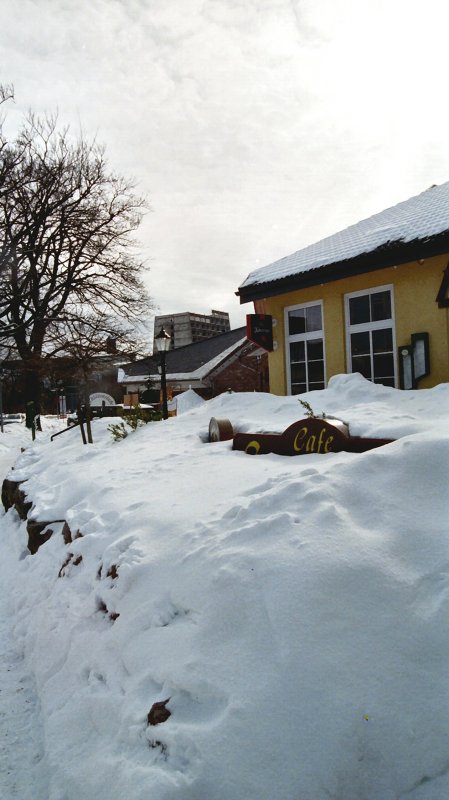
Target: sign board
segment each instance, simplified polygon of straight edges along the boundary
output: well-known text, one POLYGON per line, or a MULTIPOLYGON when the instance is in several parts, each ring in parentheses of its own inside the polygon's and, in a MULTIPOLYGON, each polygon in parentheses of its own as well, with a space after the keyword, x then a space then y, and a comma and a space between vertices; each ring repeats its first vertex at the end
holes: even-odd
POLYGON ((233 450, 242 450, 250 454, 263 454, 272 453, 290 456, 317 453, 323 454, 343 451, 359 453, 390 443, 392 439, 375 439, 350 436, 346 425, 338 420, 329 421, 321 418, 309 417, 293 423, 282 433, 235 433, 233 440, 233 450))
POLYGON ((126 407, 131 407, 139 405, 139 396, 137 392, 133 393, 125 394, 123 401, 123 405, 126 407))
POLYGON ((90 395, 89 399, 91 406, 102 406, 103 404, 107 406, 115 406, 116 403, 113 397, 105 393, 95 393, 90 395))
POLYGON ((242 433, 236 433, 233 440, 233 450, 243 450, 250 454, 260 454, 275 453, 281 455, 295 455, 315 453, 328 453, 345 449, 348 438, 346 430, 328 423, 324 420, 315 418, 307 418, 298 421, 289 426, 283 433, 262 433, 258 434, 242 433))
POLYGON ((400 370, 400 385, 401 389, 416 389, 420 380, 430 374, 430 355, 429 334, 426 332, 420 332, 411 334, 411 344, 399 347, 398 351, 400 370))
POLYGON ((211 418, 209 426, 209 442, 215 442, 233 439, 232 449, 243 451, 252 455, 256 455, 272 453, 280 455, 290 456, 310 454, 322 454, 345 451, 356 453, 361 453, 390 443, 395 440, 387 439, 356 437, 350 436, 348 426, 340 420, 314 417, 309 417, 292 423, 283 433, 269 433, 265 432, 249 433, 234 433, 230 421, 223 418, 211 418))
POLYGON ((411 343, 413 348, 414 370, 414 377, 416 384, 423 378, 428 376, 430 372, 429 335, 426 331, 419 333, 415 333, 411 335, 411 343))
POLYGON ((248 340, 258 345, 268 351, 273 351, 272 315, 254 314, 246 315, 246 335, 248 340))

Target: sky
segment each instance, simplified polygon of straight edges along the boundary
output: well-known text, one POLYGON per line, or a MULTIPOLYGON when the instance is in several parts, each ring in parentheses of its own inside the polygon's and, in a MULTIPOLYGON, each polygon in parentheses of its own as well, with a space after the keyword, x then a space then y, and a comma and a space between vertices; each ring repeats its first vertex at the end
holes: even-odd
POLYGON ((347 422, 352 436, 392 438, 392 443, 363 453, 319 452, 319 437, 310 436, 310 451, 293 456, 249 455, 227 441, 207 442, 210 417, 228 418, 236 432, 283 431, 295 421, 308 428, 296 396, 227 392, 206 402, 184 395, 176 417, 142 426, 119 441, 112 439, 108 418, 93 420, 93 444, 84 446, 77 427, 49 440, 65 421, 44 417, 34 444, 24 424, 8 424, 0 438, 0 471, 27 496, 28 520, 0 506, 0 797, 4 800, 325 800, 444 800, 449 797, 448 565, 449 384, 405 392, 372 383, 356 374, 333 376, 325 390, 303 394, 317 415, 326 412, 324 442, 331 445, 332 414, 347 422), (33 555, 27 548, 32 519, 54 532, 33 555), (156 725, 149 715, 154 704, 162 704, 170 716, 156 725))
POLYGON ((58 111, 60 124, 104 144, 111 168, 134 180, 151 207, 139 230, 140 251, 149 268, 147 283, 157 313, 229 311, 232 328, 242 325, 253 305, 240 305, 235 293, 248 273, 449 178, 449 126, 447 38, 449 7, 444 0, 270 0, 26 0, 1 0, 0 81, 15 84, 15 102, 6 109, 8 129, 12 134, 29 108, 40 114, 58 111))

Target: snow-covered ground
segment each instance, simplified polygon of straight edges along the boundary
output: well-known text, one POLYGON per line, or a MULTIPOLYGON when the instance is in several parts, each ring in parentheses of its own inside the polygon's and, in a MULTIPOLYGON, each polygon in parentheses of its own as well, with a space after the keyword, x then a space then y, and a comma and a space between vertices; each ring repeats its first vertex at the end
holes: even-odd
POLYGON ((166 421, 149 424, 121 441, 114 441, 105 420, 94 421, 94 445, 84 446, 76 428, 50 442, 47 430, 31 446, 28 431, 6 432, 0 440, 0 464, 5 475, 26 437, 28 445, 7 477, 23 482, 35 520, 67 520, 75 540, 65 545, 59 522, 52 537, 32 556, 27 549, 26 525, 12 508, 0 518, 1 651, 0 796, 6 800, 326 800, 442 800, 449 796, 449 639, 448 635, 449 585, 449 385, 409 393, 372 385, 357 375, 334 377, 326 390, 304 396, 316 413, 327 412, 349 422, 352 435, 395 438, 396 442, 363 454, 252 456, 231 449, 231 442, 206 443, 209 417, 228 417, 239 431, 282 430, 305 414, 297 399, 260 394, 225 394, 166 421), (147 724, 152 705, 164 702, 171 715, 157 726, 147 724))
MULTIPOLYGON (((16 637, 16 613, 17 605, 16 582, 16 557, 3 546, 4 537, 8 536, 10 521, 4 515, 0 520, 0 534, 2 538, 2 559, 0 600, 0 797, 4 800, 27 800, 33 798, 44 800, 49 797, 48 772, 45 755, 44 734, 44 725, 40 712, 40 703, 33 675, 28 668, 24 655, 24 639, 16 637), (13 557, 9 563, 8 556, 13 557)), ((22 424, 4 424, 4 433, 0 435, 0 475, 1 481, 18 457, 22 448, 28 447, 31 442, 31 432, 22 424)), ((42 438, 46 439, 62 425, 55 420, 44 419, 42 438)))

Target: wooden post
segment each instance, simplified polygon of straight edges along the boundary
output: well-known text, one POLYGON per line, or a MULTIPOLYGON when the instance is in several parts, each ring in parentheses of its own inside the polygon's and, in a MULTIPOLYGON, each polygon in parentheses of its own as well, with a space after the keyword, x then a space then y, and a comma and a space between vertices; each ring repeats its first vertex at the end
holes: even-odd
POLYGON ((82 408, 80 404, 78 404, 77 409, 77 415, 80 429, 83 442, 83 444, 87 444, 86 433, 85 435, 84 425, 83 412, 82 408))

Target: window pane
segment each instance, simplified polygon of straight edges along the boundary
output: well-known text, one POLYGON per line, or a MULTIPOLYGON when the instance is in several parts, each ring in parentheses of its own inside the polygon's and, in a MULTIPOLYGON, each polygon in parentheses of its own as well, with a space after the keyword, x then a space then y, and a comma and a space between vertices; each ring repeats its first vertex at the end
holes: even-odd
POLYGON ((309 381, 315 382, 320 381, 320 382, 324 381, 324 365, 323 361, 313 361, 308 363, 308 373, 309 381))
POLYGON ((309 383, 309 391, 316 390, 321 390, 325 388, 325 386, 323 382, 318 382, 320 383, 309 383))
POLYGON ((289 312, 288 316, 289 322, 289 334, 292 335, 303 333, 305 333, 306 329, 306 312, 304 308, 302 309, 298 309, 289 312))
POLYGON ((293 309, 288 312, 287 327, 287 338, 290 360, 290 385, 292 394, 297 394, 308 391, 312 386, 316 389, 325 387, 324 353, 324 341, 322 337, 322 328, 323 324, 321 303, 317 302, 313 304, 293 309))
POLYGON ((307 328, 307 332, 313 331, 322 330, 321 308, 320 304, 305 308, 306 314, 307 328))
POLYGON ((394 375, 394 362, 392 354, 383 354, 381 355, 374 355, 373 361, 374 365, 374 378, 389 377, 394 375))
POLYGON ((307 355, 309 360, 323 359, 323 339, 314 339, 316 340, 311 340, 307 342, 307 355))
POLYGON ((351 325, 364 323, 370 321, 370 310, 369 295, 362 295, 364 296, 353 297, 349 299, 349 305, 350 323, 351 325))
POLYGON ((293 395, 306 392, 307 391, 305 382, 302 384, 292 384, 291 390, 293 395))
POLYGON ((304 362, 303 364, 291 364, 291 380, 292 384, 295 383, 306 381, 306 370, 304 362))
POLYGON ((393 348, 392 329, 390 328, 387 328, 379 330, 374 330, 372 334, 373 352, 392 352, 393 348))
POLYGON ((386 319, 391 319, 391 304, 390 291, 378 292, 371 294, 371 310, 372 320, 375 321, 386 319))
POLYGON ((299 362, 305 360, 305 344, 302 340, 301 342, 290 343, 290 359, 291 363, 299 362))
POLYGON ((370 381, 372 377, 371 372, 371 363, 369 355, 355 356, 352 359, 352 372, 358 372, 370 381))
POLYGON ((395 388, 395 385, 394 378, 377 378, 379 379, 374 379, 374 383, 379 384, 390 387, 395 388))
POLYGON ((351 334, 351 353, 354 357, 354 355, 364 355, 370 353, 370 341, 369 332, 367 331, 365 332, 351 334))

